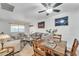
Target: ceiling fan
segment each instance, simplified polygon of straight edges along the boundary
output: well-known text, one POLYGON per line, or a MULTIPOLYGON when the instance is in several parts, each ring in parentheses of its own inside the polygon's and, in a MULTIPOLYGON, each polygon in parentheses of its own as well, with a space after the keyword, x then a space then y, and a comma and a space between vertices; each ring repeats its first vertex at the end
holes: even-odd
POLYGON ((61 5, 62 4, 64 3, 55 3, 54 5, 51 3, 40 3, 47 9, 45 10, 38 11, 38 13, 46 12, 47 14, 46 13, 47 17, 50 13, 55 12, 60 12, 62 10, 57 9, 53 9, 61 5))

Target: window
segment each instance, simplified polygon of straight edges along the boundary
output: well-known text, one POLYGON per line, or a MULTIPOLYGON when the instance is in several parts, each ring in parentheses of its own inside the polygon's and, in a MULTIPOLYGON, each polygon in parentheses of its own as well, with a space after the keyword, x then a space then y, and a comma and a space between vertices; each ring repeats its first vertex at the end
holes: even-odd
POLYGON ((24 32, 25 30, 25 26, 23 25, 21 25, 11 24, 11 32, 24 32))
POLYGON ((19 32, 24 32, 24 25, 19 25, 18 28, 19 28, 19 32))

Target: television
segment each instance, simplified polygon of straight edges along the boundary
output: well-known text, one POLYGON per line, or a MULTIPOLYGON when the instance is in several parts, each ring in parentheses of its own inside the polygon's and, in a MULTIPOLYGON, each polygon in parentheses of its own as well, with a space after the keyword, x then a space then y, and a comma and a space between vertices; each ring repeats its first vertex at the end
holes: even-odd
POLYGON ((67 26, 68 24, 68 16, 66 16, 64 17, 55 19, 55 26, 67 26))

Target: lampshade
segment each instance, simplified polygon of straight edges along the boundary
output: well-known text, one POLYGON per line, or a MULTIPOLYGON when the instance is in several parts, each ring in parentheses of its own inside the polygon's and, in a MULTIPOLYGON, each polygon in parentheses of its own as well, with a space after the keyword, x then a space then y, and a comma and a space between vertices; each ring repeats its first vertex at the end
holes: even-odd
POLYGON ((10 38, 10 36, 6 34, 0 34, 0 40, 1 40, 4 39, 2 40, 10 38))

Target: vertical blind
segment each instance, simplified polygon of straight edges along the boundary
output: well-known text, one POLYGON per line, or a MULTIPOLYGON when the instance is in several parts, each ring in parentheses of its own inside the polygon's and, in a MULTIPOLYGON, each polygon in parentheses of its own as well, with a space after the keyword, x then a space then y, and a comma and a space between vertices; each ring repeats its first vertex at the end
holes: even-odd
POLYGON ((11 24, 11 32, 24 32, 25 30, 25 25, 23 25, 11 24))

